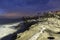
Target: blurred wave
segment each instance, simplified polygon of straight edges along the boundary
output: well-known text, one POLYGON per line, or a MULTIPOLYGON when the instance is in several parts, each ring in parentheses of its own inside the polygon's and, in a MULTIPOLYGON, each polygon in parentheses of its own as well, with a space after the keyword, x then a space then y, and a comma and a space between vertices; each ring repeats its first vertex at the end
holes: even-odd
POLYGON ((6 24, 0 25, 0 39, 10 34, 12 34, 18 30, 14 28, 17 27, 20 23, 21 22, 16 22, 18 23, 6 24))

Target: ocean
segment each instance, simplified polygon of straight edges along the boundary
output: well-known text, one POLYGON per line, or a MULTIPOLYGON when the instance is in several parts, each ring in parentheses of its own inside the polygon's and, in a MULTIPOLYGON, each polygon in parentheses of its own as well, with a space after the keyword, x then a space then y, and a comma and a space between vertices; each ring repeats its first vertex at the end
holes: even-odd
MULTIPOLYGON (((6 36, 7 36, 16 32, 18 29, 16 28, 15 27, 19 25, 21 21, 20 19, 0 19, 0 40, 2 40, 2 39, 3 38, 6 36)), ((3 40, 4 40, 6 39, 4 39, 3 40)))

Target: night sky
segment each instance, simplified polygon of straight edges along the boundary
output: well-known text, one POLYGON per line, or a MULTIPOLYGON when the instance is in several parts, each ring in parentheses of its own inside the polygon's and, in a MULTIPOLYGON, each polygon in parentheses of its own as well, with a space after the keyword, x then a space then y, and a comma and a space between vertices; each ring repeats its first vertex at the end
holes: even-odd
POLYGON ((29 16, 34 15, 38 12, 45 11, 54 10, 52 11, 56 10, 60 10, 60 0, 0 0, 0 15, 2 15, 6 17, 12 17, 25 16, 29 15, 27 16, 31 15, 29 16))

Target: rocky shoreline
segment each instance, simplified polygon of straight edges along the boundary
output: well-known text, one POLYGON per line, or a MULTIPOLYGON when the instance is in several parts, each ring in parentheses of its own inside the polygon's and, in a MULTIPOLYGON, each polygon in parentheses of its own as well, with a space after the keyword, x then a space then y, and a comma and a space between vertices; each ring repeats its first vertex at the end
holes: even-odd
POLYGON ((42 35, 36 34, 40 36, 38 38, 36 35, 37 39, 35 40, 48 40, 48 37, 54 37, 56 39, 54 40, 59 40, 59 36, 60 38, 59 34, 56 33, 60 32, 60 19, 53 17, 52 18, 48 18, 47 21, 43 22, 39 22, 31 26, 29 30, 27 30, 24 32, 17 35, 18 36, 16 40, 28 40, 32 37, 33 40, 33 35, 35 35, 35 34, 40 32, 42 26, 44 28, 45 26, 46 30, 41 34, 42 35), (19 36, 20 36, 20 37, 19 38, 19 36))

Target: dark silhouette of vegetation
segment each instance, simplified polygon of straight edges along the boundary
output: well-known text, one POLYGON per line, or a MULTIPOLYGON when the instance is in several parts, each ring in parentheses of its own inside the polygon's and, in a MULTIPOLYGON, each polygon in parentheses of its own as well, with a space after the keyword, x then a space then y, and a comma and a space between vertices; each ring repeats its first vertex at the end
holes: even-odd
POLYGON ((29 30, 30 26, 38 22, 32 22, 34 21, 30 22, 24 22, 21 26, 19 30, 16 32, 18 33, 25 32, 23 31, 29 30))
POLYGON ((28 17, 30 16, 26 17, 22 17, 22 20, 25 21, 35 19, 35 20, 38 19, 38 16, 28 17))
POLYGON ((55 17, 53 13, 44 13, 44 17, 48 18, 51 17, 55 17))

